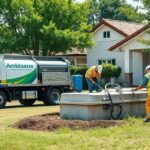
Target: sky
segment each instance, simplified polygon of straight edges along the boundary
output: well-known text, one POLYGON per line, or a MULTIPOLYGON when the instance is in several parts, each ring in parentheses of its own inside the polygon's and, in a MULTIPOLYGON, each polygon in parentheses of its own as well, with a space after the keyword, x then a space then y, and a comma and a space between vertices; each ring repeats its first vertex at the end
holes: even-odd
MULTIPOLYGON (((128 3, 133 5, 133 6, 137 5, 135 6, 139 5, 139 2, 135 2, 132 0, 126 0, 127 2, 128 3)), ((76 2, 83 2, 85 0, 76 0, 76 2)))
MULTIPOLYGON (((139 3, 137 2, 133 2, 133 0, 126 0, 129 4, 134 4, 132 5, 139 3)), ((75 0, 78 2, 83 2, 85 0, 75 0)))

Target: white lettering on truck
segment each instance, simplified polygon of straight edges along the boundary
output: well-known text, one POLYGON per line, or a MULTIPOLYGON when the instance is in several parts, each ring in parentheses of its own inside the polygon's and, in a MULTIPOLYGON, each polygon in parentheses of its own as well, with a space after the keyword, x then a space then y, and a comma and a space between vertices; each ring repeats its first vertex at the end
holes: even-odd
POLYGON ((31 69, 35 67, 33 65, 25 64, 11 64, 7 63, 6 65, 6 69, 31 69))

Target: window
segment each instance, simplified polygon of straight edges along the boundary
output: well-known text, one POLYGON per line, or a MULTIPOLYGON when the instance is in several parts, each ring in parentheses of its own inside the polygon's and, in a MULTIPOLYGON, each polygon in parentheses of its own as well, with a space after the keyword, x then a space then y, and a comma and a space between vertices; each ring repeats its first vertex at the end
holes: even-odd
POLYGON ((111 64, 111 60, 108 60, 107 63, 111 64))
POLYGON ((104 64, 111 64, 116 65, 116 60, 114 59, 102 59, 98 61, 99 65, 104 64))
POLYGON ((112 59, 112 64, 115 65, 116 64, 116 60, 114 59, 112 59))
POLYGON ((103 34, 103 38, 110 38, 110 31, 104 31, 103 34))

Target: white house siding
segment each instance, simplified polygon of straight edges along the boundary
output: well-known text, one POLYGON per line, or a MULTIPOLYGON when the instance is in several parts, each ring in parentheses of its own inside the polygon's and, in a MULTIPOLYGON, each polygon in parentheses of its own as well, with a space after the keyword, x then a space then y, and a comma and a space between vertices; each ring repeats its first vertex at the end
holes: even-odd
MULTIPOLYGON (((150 46, 148 46, 139 41, 139 40, 144 39, 150 39, 150 36, 146 31, 140 34, 135 38, 134 38, 126 43, 122 46, 117 49, 119 50, 126 51, 130 51, 131 53, 132 60, 130 65, 130 69, 133 74, 133 85, 137 85, 142 81, 144 73, 144 70, 147 65, 150 64, 150 55, 146 54, 144 54, 141 50, 143 49, 150 48, 150 46)), ((125 60, 126 65, 128 64, 127 60, 125 60)), ((128 73, 130 72, 125 72, 128 73)))
POLYGON ((108 48, 115 44, 124 38, 124 36, 115 31, 108 27, 104 25, 102 27, 97 30, 94 34, 94 36, 95 46, 92 48, 87 50, 87 65, 88 67, 99 64, 98 63, 98 60, 103 59, 114 59, 116 60, 116 64, 120 66, 122 69, 122 74, 120 78, 121 80, 124 76, 123 77, 124 73, 124 52, 112 52, 108 51, 108 48), (103 38, 103 32, 106 31, 110 31, 110 38, 103 38))
POLYGON ((141 42, 139 41, 142 39, 144 39, 149 40, 150 38, 150 34, 146 33, 148 32, 147 31, 143 32, 136 37, 131 39, 131 40, 127 42, 118 49, 121 50, 136 50, 150 48, 150 44, 149 46, 144 44, 141 42))

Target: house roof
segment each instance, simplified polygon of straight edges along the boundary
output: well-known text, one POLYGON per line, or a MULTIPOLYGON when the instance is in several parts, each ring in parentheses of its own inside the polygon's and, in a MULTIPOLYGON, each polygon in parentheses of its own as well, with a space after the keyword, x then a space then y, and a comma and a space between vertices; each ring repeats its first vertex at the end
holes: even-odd
POLYGON ((127 37, 126 37, 122 40, 117 43, 108 49, 109 50, 111 51, 117 48, 125 43, 131 39, 135 37, 147 29, 150 28, 150 23, 146 25, 138 30, 127 37))
POLYGON ((80 52, 77 48, 72 48, 72 50, 71 51, 67 51, 67 53, 66 54, 60 53, 56 54, 59 56, 86 56, 87 51, 86 53, 87 50, 86 49, 82 49, 80 52))
POLYGON ((109 19, 105 19, 103 18, 98 24, 97 23, 93 29, 93 31, 96 31, 100 26, 105 25, 120 33, 121 34, 126 37, 132 34, 140 29, 145 26, 145 24, 133 23, 122 21, 109 19))

